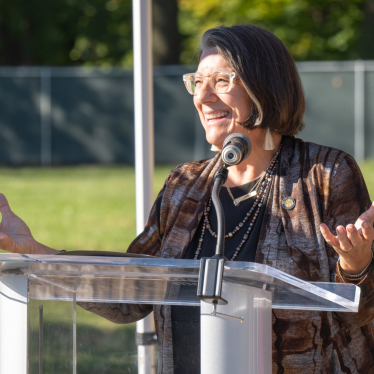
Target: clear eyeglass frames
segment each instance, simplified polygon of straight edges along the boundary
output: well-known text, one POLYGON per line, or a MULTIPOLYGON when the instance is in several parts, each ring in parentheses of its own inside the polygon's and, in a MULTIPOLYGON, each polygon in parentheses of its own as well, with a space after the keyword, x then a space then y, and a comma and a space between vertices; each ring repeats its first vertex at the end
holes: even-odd
POLYGON ((195 73, 187 74, 183 75, 183 80, 187 90, 191 95, 197 95, 200 91, 203 85, 204 80, 208 79, 209 84, 214 91, 219 94, 227 93, 231 90, 235 76, 235 72, 222 72, 218 71, 209 76, 205 76, 199 73, 195 73))

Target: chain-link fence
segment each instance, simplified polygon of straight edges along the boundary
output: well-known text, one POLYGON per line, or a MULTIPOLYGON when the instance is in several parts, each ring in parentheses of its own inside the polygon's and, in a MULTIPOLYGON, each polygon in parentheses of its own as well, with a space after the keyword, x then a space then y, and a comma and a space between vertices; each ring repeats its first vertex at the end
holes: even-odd
MULTIPOLYGON (((134 142, 133 79, 132 72, 116 68, 107 70, 76 68, 0 68, 0 164, 15 165, 37 164, 50 165, 89 163, 134 163, 134 142)), ((305 90, 307 104, 305 118, 306 128, 299 136, 305 140, 339 148, 353 155, 360 160, 374 155, 374 61, 354 61, 350 62, 306 62, 297 64, 305 90)), ((184 73, 193 71, 194 67, 167 66, 154 68, 155 132, 155 163, 180 163, 212 156, 190 95, 186 92, 181 77, 184 73)))

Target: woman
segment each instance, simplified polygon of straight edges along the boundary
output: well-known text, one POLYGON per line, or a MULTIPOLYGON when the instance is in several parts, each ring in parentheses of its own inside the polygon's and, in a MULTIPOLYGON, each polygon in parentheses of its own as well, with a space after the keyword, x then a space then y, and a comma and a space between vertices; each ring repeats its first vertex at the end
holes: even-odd
MULTIPOLYGON (((201 55, 197 73, 184 76, 186 87, 192 95, 209 143, 217 150, 221 150, 224 139, 231 133, 244 133, 250 138, 253 148, 251 155, 241 164, 230 168, 227 184, 221 192, 227 223, 226 257, 232 260, 254 261, 266 264, 308 281, 322 281, 353 282, 359 284, 362 296, 358 313, 343 313, 273 310, 273 373, 369 373, 374 371, 374 342, 373 329, 374 305, 371 301, 374 295, 372 256, 374 211, 363 178, 355 161, 342 151, 302 141, 293 137, 303 127, 304 97, 295 64, 282 42, 269 32, 258 27, 241 25, 208 30, 202 38, 201 55)), ((153 207, 145 229, 128 248, 130 252, 177 258, 197 258, 213 255, 215 244, 215 213, 210 200, 213 177, 221 163, 219 154, 212 159, 181 165, 171 172, 153 207)), ((182 321, 186 313, 191 313, 188 319, 198 318, 198 311, 192 309, 182 310, 176 307, 153 305, 160 350, 159 373, 198 373, 198 332, 189 331, 188 326, 181 332, 176 331, 175 321, 182 321), (195 347, 185 363, 179 353, 186 346, 195 347)), ((13 252, 26 253, 53 253, 57 251, 34 241, 26 225, 11 212, 3 195, 0 202, 3 221, 0 230, 0 248, 13 252)), ((100 304, 90 303, 82 306, 117 323, 131 322, 146 316, 152 309, 152 305, 100 304)))

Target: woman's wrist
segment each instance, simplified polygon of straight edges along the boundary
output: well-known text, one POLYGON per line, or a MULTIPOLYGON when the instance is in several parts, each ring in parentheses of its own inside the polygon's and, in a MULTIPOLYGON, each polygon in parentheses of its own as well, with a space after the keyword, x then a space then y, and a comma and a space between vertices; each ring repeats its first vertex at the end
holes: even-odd
POLYGON ((353 272, 352 271, 348 272, 342 267, 341 262, 341 258, 338 259, 337 266, 337 270, 339 275, 342 279, 344 281, 356 281, 356 282, 360 281, 366 276, 370 269, 373 263, 374 258, 374 254, 373 251, 370 251, 370 259, 364 267, 358 272, 357 271, 353 272))
POLYGON ((352 251, 347 251, 347 253, 341 254, 340 253, 339 262, 340 267, 344 273, 354 275, 361 273, 372 260, 373 256, 373 253, 370 247, 365 249, 364 253, 359 253, 352 251))

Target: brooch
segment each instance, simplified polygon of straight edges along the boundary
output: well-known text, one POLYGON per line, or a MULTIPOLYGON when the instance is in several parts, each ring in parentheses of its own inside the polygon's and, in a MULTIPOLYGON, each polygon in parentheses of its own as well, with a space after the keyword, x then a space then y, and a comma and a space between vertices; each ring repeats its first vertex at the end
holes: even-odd
POLYGON ((291 198, 293 197, 287 196, 289 197, 285 197, 282 201, 282 205, 284 209, 289 210, 293 209, 295 207, 296 203, 295 199, 291 198))

